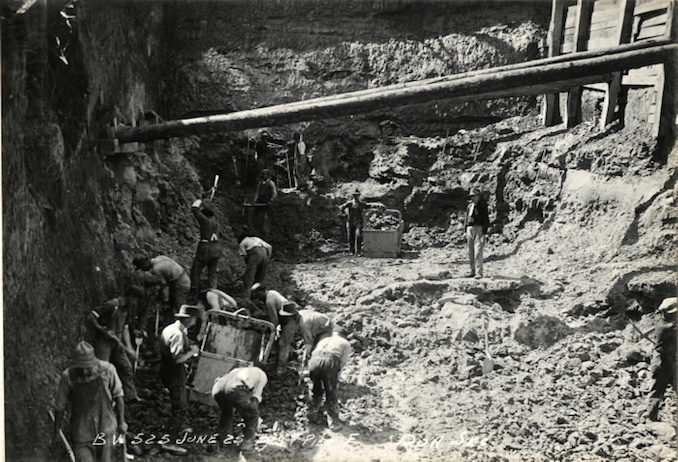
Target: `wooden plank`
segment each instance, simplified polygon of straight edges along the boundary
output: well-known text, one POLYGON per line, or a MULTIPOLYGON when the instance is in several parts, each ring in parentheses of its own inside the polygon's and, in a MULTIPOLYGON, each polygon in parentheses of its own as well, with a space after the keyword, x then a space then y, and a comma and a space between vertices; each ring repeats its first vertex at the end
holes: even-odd
POLYGON ((607 91, 608 85, 609 84, 603 83, 590 83, 592 84, 587 84, 583 87, 587 90, 602 92, 603 92, 607 91))
POLYGON ((656 85, 657 76, 635 77, 623 76, 622 81, 622 86, 646 87, 650 87, 656 85))
POLYGON ((659 25, 648 27, 641 27, 640 31, 636 38, 637 41, 662 36, 666 33, 667 29, 666 24, 659 25))
MULTIPOLYGON (((574 37, 574 51, 578 52, 586 49, 593 5, 593 0, 578 0, 575 15, 576 15, 574 37)), ((582 106, 581 97, 582 87, 576 87, 569 90, 568 94, 567 107, 566 124, 569 129, 582 122, 581 110, 582 106)))
MULTIPOLYGON (((552 6, 551 17, 548 36, 548 57, 559 56, 562 52, 564 20, 565 12, 565 4, 563 0, 552 0, 552 6)), ((547 94, 544 99, 544 103, 542 113, 542 124, 546 126, 558 125, 561 121, 559 99, 557 94, 547 94)))
POLYGON ((634 10, 634 15, 637 16, 650 13, 658 10, 667 9, 671 0, 659 0, 657 1, 653 1, 645 3, 639 3, 634 10))
MULTIPOLYGON (((618 23, 619 17, 619 13, 618 9, 609 10, 603 11, 597 11, 595 8, 591 18, 591 28, 594 29, 604 27, 609 27, 618 23)), ((596 6, 597 9, 597 3, 596 6)))
POLYGON ((649 27, 667 23, 667 13, 664 13, 647 19, 643 19, 641 22, 641 28, 644 27, 649 27))
POLYGON ((665 76, 664 67, 662 64, 655 87, 655 95, 657 107, 653 115, 652 126, 652 132, 655 137, 659 135, 661 128, 661 116, 663 111, 668 109, 668 98, 665 98, 665 76))

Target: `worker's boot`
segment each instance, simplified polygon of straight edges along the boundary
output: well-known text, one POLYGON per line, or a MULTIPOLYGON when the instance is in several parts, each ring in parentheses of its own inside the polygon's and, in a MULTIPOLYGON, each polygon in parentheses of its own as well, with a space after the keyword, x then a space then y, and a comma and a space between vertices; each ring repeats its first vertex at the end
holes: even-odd
POLYGON ((250 437, 243 440, 240 445, 240 451, 245 453, 249 452, 253 452, 255 448, 254 441, 254 437, 250 437))

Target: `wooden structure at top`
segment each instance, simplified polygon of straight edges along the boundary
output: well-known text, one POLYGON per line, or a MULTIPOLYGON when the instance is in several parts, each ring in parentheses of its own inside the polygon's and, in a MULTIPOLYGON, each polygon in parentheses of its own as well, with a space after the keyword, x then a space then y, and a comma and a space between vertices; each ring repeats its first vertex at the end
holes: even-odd
MULTIPOLYGON (((549 33, 549 57, 578 52, 612 48, 619 45, 659 39, 670 40, 675 39, 675 2, 671 0, 552 0, 552 12, 549 33)), ((581 122, 581 97, 583 88, 605 92, 604 102, 601 113, 600 126, 604 127, 617 118, 623 123, 627 92, 629 88, 650 87, 654 88, 648 119, 656 136, 659 132, 661 109, 664 102, 665 73, 663 62, 635 69, 615 72, 609 82, 589 84, 572 88, 567 93, 566 124, 571 127, 581 122)), ((543 123, 548 126, 561 123, 559 94, 546 95, 543 114, 543 123)))

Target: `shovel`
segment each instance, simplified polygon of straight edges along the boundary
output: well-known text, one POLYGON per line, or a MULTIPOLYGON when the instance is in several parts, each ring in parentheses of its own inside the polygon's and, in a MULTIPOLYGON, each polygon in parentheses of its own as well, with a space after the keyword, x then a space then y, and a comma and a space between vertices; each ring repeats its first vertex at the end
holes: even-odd
POLYGON ((485 318, 484 327, 485 351, 487 356, 484 360, 482 364, 482 371, 483 375, 487 374, 494 369, 495 363, 490 353, 489 348, 488 336, 487 327, 489 323, 489 319, 485 318))
MULTIPOLYGON (((58 431, 59 438, 69 456, 69 460, 72 462, 76 462, 76 458, 71 446, 68 441, 65 435, 60 428, 58 431)), ((54 413, 50 409, 48 412, 50 417, 52 421, 56 425, 54 413)))
POLYGON ((138 365, 139 365, 139 359, 140 347, 143 342, 143 337, 135 337, 136 351, 136 355, 137 357, 134 364, 134 373, 136 373, 138 365))

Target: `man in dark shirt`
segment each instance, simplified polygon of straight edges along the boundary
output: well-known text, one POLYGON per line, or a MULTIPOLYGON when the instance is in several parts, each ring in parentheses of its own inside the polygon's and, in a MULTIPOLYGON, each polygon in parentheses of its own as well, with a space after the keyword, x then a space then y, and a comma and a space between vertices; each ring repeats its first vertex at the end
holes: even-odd
POLYGON ((485 238, 489 225, 489 217, 487 204, 480 190, 474 189, 470 193, 471 199, 468 205, 466 213, 465 226, 471 270, 470 277, 483 278, 483 251, 485 238))
POLYGON ((217 288, 217 278, 218 264, 221 254, 221 250, 218 240, 218 233, 219 225, 212 209, 204 204, 202 200, 198 199, 191 205, 192 212, 199 224, 200 230, 200 241, 198 245, 190 276, 192 292, 196 292, 199 287, 200 276, 204 268, 207 267, 209 288, 217 288))
POLYGON ((347 219, 346 223, 347 237, 351 254, 354 255, 361 253, 363 224, 363 213, 366 207, 365 203, 360 200, 360 191, 356 189, 353 194, 353 199, 346 202, 340 206, 341 211, 346 215, 347 219))
POLYGON ((660 359, 660 363, 656 368, 653 376, 654 382, 648 408, 646 415, 649 419, 654 421, 658 420, 658 414, 661 402, 664 396, 666 389, 669 384, 673 385, 674 392, 678 393, 678 379, 676 375, 676 343, 677 339, 676 334, 676 318, 678 311, 678 298, 669 298, 664 300, 659 309, 663 316, 664 320, 657 326, 655 330, 657 338, 656 349, 659 354, 660 359))
POLYGON ((264 168, 261 172, 261 179, 257 187, 254 203, 255 202, 254 210, 256 227, 267 235, 270 233, 270 207, 272 203, 274 203, 278 195, 277 189, 271 178, 270 171, 264 168))

